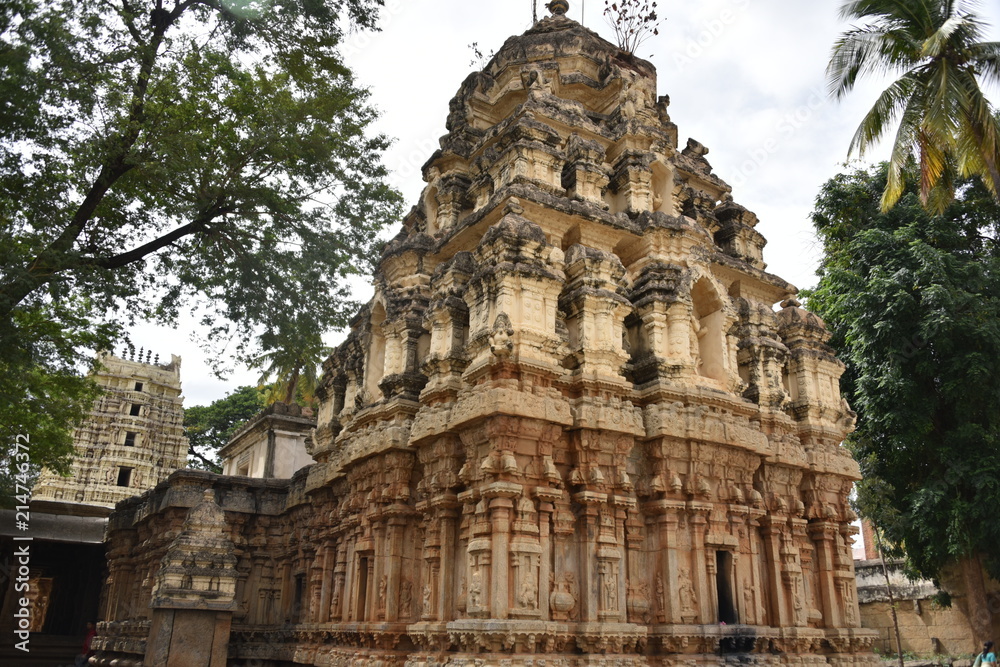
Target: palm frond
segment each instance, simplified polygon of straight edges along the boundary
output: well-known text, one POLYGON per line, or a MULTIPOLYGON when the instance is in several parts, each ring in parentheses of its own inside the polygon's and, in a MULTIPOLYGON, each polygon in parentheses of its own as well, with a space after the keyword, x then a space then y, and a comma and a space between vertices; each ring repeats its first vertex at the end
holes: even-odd
POLYGON ((867 19, 900 25, 908 25, 922 27, 933 24, 934 18, 931 6, 921 0, 851 0, 843 3, 840 12, 840 18, 847 21, 867 19))
MULTIPOLYGON (((930 208, 931 194, 937 187, 946 169, 950 146, 941 143, 941 137, 934 134, 921 131, 917 139, 919 153, 920 179, 920 198, 925 208, 930 208)), ((938 196, 936 200, 941 201, 942 197, 938 196)))
POLYGON ((915 58, 916 52, 915 47, 898 34, 881 32, 874 29, 856 29, 846 33, 835 43, 827 69, 828 87, 830 92, 835 98, 840 99, 853 89, 858 79, 867 75, 880 75, 896 73, 912 68, 917 62, 915 58))
POLYGON ((957 132, 961 107, 967 95, 967 91, 963 83, 961 73, 948 59, 942 59, 924 69, 922 78, 930 95, 926 103, 924 119, 922 124, 927 132, 941 136, 953 136, 957 132))
POLYGON ((950 159, 946 161, 945 167, 938 180, 928 193, 926 202, 923 204, 927 210, 935 213, 942 214, 955 199, 955 192, 956 174, 953 160, 950 159))
POLYGON ((976 68, 985 81, 991 83, 1000 83, 1000 42, 980 42, 969 46, 967 51, 970 62, 974 63, 976 68))
POLYGON ((891 84, 879 97, 875 104, 862 121, 852 140, 848 152, 850 156, 856 149, 862 158, 866 150, 878 142, 905 107, 912 94, 918 82, 915 76, 911 74, 907 74, 891 84))
POLYGON ((922 46, 920 56, 923 58, 939 58, 946 48, 952 45, 955 34, 962 26, 967 21, 961 17, 953 16, 948 19, 931 35, 925 40, 922 46))
POLYGON ((847 0, 841 4, 841 18, 858 23, 836 40, 827 71, 830 94, 838 99, 854 88, 860 78, 870 74, 901 73, 869 110, 852 139, 848 154, 863 153, 880 139, 894 123, 898 123, 882 205, 886 210, 897 202, 905 188, 905 164, 915 156, 919 160, 920 196, 926 208, 939 212, 951 201, 957 175, 979 174, 993 194, 1000 199, 1000 120, 982 92, 978 80, 1000 82, 1000 42, 981 42, 987 25, 974 13, 975 2, 956 0, 847 0))
POLYGON ((887 183, 881 202, 882 210, 886 211, 893 207, 905 189, 905 173, 907 162, 913 158, 913 154, 920 128, 925 96, 924 92, 918 88, 909 99, 901 115, 889 162, 887 183))
POLYGON ((996 196, 1000 197, 1000 118, 994 110, 978 85, 978 81, 971 74, 964 77, 964 83, 967 90, 967 104, 962 108, 963 136, 962 153, 967 156, 962 166, 962 175, 978 174, 988 189, 996 196))

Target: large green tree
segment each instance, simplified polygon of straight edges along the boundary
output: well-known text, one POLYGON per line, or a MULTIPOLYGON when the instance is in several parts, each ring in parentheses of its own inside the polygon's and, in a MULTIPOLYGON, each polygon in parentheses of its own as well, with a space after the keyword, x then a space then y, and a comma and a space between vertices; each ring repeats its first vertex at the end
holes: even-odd
POLYGON ((398 214, 399 196, 385 184, 381 153, 388 141, 366 131, 375 114, 336 50, 345 30, 374 27, 381 0, 54 0, 13 0, 0 4, 0 407, 0 436, 8 444, 18 431, 31 433, 35 462, 57 466, 71 450, 68 427, 89 408, 94 388, 80 374, 96 349, 110 349, 138 319, 173 324, 184 309, 196 307, 217 360, 248 360, 287 344, 275 337, 259 338, 260 333, 307 327, 314 336, 342 323, 353 308, 344 276, 369 269, 380 229, 398 214))
POLYGON ((258 413, 265 405, 261 391, 253 387, 243 385, 207 406, 193 406, 184 410, 184 432, 189 441, 189 466, 218 473, 223 470, 218 457, 218 451, 227 444, 234 433, 248 420, 258 413))
POLYGON ((896 77, 865 116, 853 139, 849 150, 863 155, 897 124, 886 185, 880 202, 885 210, 893 206, 905 190, 908 160, 916 158, 920 172, 908 176, 918 182, 921 201, 929 210, 941 214, 952 200, 958 181, 977 174, 995 198, 1000 197, 1000 124, 980 84, 1000 82, 1000 42, 984 42, 985 25, 973 11, 975 3, 956 0, 848 0, 842 4, 841 16, 855 24, 836 41, 828 68, 831 90, 838 99, 850 93, 862 76, 885 75, 896 77))
POLYGON ((895 207, 883 213, 879 203, 892 167, 885 165, 841 174, 824 185, 812 217, 825 250, 818 286, 808 305, 828 322, 841 358, 848 364, 843 386, 859 416, 856 432, 848 440, 861 466, 863 478, 857 489, 860 508, 906 556, 911 571, 934 580, 955 563, 961 568, 970 602, 970 618, 980 639, 989 638, 989 618, 981 576, 981 563, 991 575, 1000 579, 1000 523, 996 519, 1000 496, 1000 206, 979 179, 959 181, 955 200, 939 216, 925 211, 912 180, 895 207))

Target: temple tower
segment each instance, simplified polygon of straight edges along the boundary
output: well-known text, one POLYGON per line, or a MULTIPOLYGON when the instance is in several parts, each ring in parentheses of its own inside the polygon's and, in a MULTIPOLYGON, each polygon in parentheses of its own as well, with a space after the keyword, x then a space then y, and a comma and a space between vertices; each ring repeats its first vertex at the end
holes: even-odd
POLYGON ((172 471, 186 466, 188 443, 183 434, 183 415, 180 375, 181 358, 173 355, 169 364, 151 363, 152 354, 140 351, 137 360, 134 354, 128 359, 105 353, 98 357, 98 369, 93 378, 103 391, 85 422, 74 433, 75 452, 68 478, 45 469, 34 488, 32 504, 42 510, 58 503, 66 512, 68 506, 77 506, 75 511, 85 512, 87 508, 105 517, 117 502, 139 494, 165 479, 172 471))
MULTIPOLYGON (((380 259, 373 298, 355 318, 349 337, 324 364, 318 419, 310 453, 315 461, 286 484, 177 472, 167 488, 124 505, 110 535, 149 600, 158 561, 183 517, 205 488, 212 487, 226 516, 240 571, 228 659, 264 665, 533 665, 722 665, 731 660, 756 664, 871 665, 873 633, 860 629, 849 541, 855 530, 847 497, 859 468, 840 445, 855 417, 839 394, 842 365, 831 351, 823 322, 794 301, 795 287, 766 271, 756 216, 733 200, 729 186, 712 171, 705 146, 689 138, 682 148, 651 64, 621 50, 565 16, 566 2, 552 2, 550 15, 505 43, 484 69, 466 78, 448 109, 447 133, 423 169, 427 187, 380 259), (130 547, 144 535, 146 550, 130 547)), ((130 618, 122 613, 105 630, 103 665, 126 654, 115 634, 130 618)))

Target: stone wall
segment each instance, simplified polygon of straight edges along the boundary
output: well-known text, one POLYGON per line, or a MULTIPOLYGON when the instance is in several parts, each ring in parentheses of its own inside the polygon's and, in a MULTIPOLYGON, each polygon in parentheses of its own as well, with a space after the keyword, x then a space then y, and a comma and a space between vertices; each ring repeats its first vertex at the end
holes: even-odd
MULTIPOLYGON (((979 652, 970 625, 960 578, 946 571, 943 580, 948 587, 951 604, 943 607, 935 598, 941 590, 928 580, 911 580, 904 575, 901 561, 886 563, 892 595, 896 603, 896 610, 903 652, 923 657, 939 655, 963 658, 979 652)), ((896 633, 892 620, 889 595, 880 559, 855 562, 859 602, 862 626, 879 632, 879 639, 876 645, 880 653, 893 654, 897 653, 896 633)), ((987 577, 987 599, 996 629, 1000 618, 1000 585, 987 577)))

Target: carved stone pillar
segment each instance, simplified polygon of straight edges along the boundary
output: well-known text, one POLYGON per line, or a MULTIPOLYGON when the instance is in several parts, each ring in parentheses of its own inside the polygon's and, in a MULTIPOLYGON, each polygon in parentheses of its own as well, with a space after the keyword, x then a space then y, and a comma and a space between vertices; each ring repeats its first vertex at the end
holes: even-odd
POLYGON ((768 622, 765 610, 767 606, 768 592, 761 577, 761 553, 760 518, 763 514, 763 509, 749 508, 747 516, 749 553, 749 562, 746 567, 747 577, 743 582, 744 591, 743 595, 744 599, 745 609, 749 609, 751 613, 747 618, 746 622, 765 626, 768 622))
POLYGON ((796 523, 801 521, 793 518, 788 520, 792 527, 785 531, 782 536, 780 553, 782 566, 782 580, 785 586, 786 597, 790 600, 789 621, 793 626, 803 627, 808 624, 808 613, 804 577, 799 557, 799 550, 795 543, 796 523))
POLYGON ((664 359, 669 358, 669 341, 668 334, 669 330, 668 317, 663 303, 653 303, 650 310, 641 316, 642 325, 646 332, 649 348, 655 356, 664 359))
POLYGON ((265 558, 267 557, 259 553, 251 553, 250 558, 250 569, 246 584, 244 588, 244 599, 249 601, 249 607, 246 622, 252 624, 263 623, 261 596, 263 587, 262 576, 265 558))
POLYGON ((403 539, 407 520, 405 516, 392 516, 388 522, 388 537, 389 555, 383 575, 386 579, 385 616, 386 622, 399 622, 399 598, 402 574, 403 539))
POLYGON ((455 607, 454 592, 456 588, 455 578, 458 574, 460 564, 455 563, 456 545, 456 532, 460 506, 454 495, 449 493, 435 500, 432 504, 436 511, 440 545, 440 574, 437 589, 437 620, 442 621, 448 621, 454 619, 455 607))
POLYGON ((681 302, 671 304, 667 312, 668 331, 667 336, 668 354, 667 358, 670 364, 688 366, 692 365, 690 341, 690 306, 681 302))
POLYGON ((549 603, 550 616, 554 620, 574 620, 578 617, 580 602, 576 574, 569 566, 574 548, 579 548, 573 542, 575 519, 566 493, 552 490, 549 496, 553 501, 552 526, 553 587, 550 592, 549 603))
POLYGON ((607 501, 607 494, 587 491, 575 494, 574 499, 582 506, 578 521, 580 577, 580 601, 581 611, 580 620, 584 622, 598 622, 599 603, 599 589, 593 584, 599 579, 598 564, 598 540, 600 525, 599 506, 607 501))
POLYGON ((279 582, 280 581, 279 597, 281 608, 280 617, 285 621, 294 620, 289 618, 292 611, 291 607, 293 603, 292 585, 292 563, 286 562, 280 566, 279 582))
POLYGON ((809 535, 814 545, 814 558, 819 586, 820 608, 822 612, 825 627, 843 627, 843 620, 838 599, 838 593, 834 577, 835 573, 834 553, 837 524, 831 521, 812 522, 808 528, 809 535))
POLYGON ((492 544, 490 595, 490 617, 496 619, 504 619, 508 617, 509 607, 509 561, 511 517, 513 504, 510 491, 505 492, 495 486, 488 489, 484 495, 489 498, 492 544))
POLYGON ((376 560, 373 555, 369 555, 369 557, 364 561, 364 565, 367 571, 367 581, 366 594, 363 598, 364 602, 364 607, 359 616, 363 622, 369 622, 377 617, 377 606, 376 599, 378 584, 375 575, 375 566, 376 560))
MULTIPOLYGON (((710 610, 717 599, 713 594, 714 580, 710 586, 708 577, 705 542, 707 527, 707 517, 712 507, 704 503, 689 502, 688 506, 690 513, 688 519, 691 528, 692 542, 692 570, 690 574, 698 605, 697 622, 704 624, 716 622, 710 610)), ((714 569, 714 557, 712 563, 714 569)))
POLYGON ((360 568, 364 564, 358 548, 358 540, 359 536, 356 530, 351 532, 346 540, 348 547, 346 557, 346 572, 342 618, 350 622, 357 622, 361 620, 359 608, 363 609, 364 601, 358 599, 361 592, 360 582, 362 573, 360 568))
POLYGON ((492 548, 491 538, 481 538, 471 539, 468 546, 469 562, 467 592, 467 614, 473 618, 485 618, 490 616, 491 604, 491 595, 495 595, 496 591, 491 590, 492 548))
POLYGON ((656 576, 653 581, 656 619, 659 623, 681 623, 680 603, 677 586, 679 569, 678 549, 679 513, 683 508, 683 501, 660 500, 650 504, 651 510, 657 515, 658 541, 661 554, 656 576))
POLYGON ((538 488, 536 494, 540 500, 538 509, 539 519, 539 544, 541 551, 541 556, 539 572, 539 607, 541 611, 541 618, 548 621, 551 617, 550 602, 551 589, 550 582, 554 580, 554 575, 552 569, 552 561, 553 551, 551 535, 551 519, 554 508, 553 502, 547 502, 546 499, 554 499, 551 490, 538 488))
POLYGON ((783 627, 789 624, 790 615, 782 575, 781 549, 782 537, 787 528, 786 518, 768 515, 761 518, 762 527, 761 532, 764 545, 764 554, 763 563, 767 573, 766 581, 769 585, 767 591, 767 608, 769 625, 783 627))
POLYGON ((336 553, 336 561, 333 572, 333 583, 330 607, 330 621, 341 621, 344 617, 344 600, 345 582, 347 570, 347 549, 343 539, 341 540, 336 553))
POLYGON ((386 574, 389 557, 387 534, 387 526, 381 522, 372 529, 375 545, 373 557, 369 559, 369 565, 370 577, 368 582, 369 597, 372 603, 368 606, 369 612, 365 620, 371 622, 385 620, 385 601, 388 585, 386 574))
POLYGON ((310 623, 319 623, 323 622, 324 609, 322 603, 322 596, 325 578, 324 559, 314 554, 309 559, 312 563, 308 570, 307 586, 303 603, 307 608, 307 613, 304 617, 310 623))

